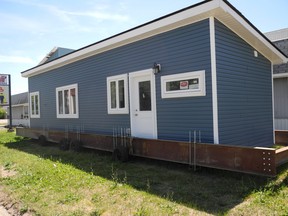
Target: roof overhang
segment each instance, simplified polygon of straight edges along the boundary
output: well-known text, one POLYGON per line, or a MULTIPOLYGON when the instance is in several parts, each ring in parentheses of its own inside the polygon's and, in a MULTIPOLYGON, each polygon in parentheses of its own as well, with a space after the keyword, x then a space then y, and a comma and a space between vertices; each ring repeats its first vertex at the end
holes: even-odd
POLYGON ((273 78, 276 79, 283 78, 287 78, 288 77, 288 73, 280 73, 276 74, 273 74, 273 78))
POLYGON ((29 106, 29 103, 24 103, 22 104, 17 104, 11 106, 13 107, 22 107, 29 106))
POLYGON ((220 21, 233 31, 268 59, 274 64, 285 63, 288 61, 286 56, 274 45, 236 9, 226 0, 208 0, 205 1, 152 21, 137 27, 98 42, 82 48, 62 57, 58 58, 54 60, 27 70, 22 72, 22 77, 29 77, 46 72, 97 54, 110 50, 147 38, 187 25, 212 17, 214 17, 220 21))

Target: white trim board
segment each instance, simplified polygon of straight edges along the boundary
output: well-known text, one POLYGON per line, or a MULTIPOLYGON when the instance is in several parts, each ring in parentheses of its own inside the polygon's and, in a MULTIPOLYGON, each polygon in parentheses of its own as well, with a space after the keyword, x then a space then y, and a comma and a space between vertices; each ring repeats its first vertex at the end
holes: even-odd
POLYGON ((218 103, 217 84, 217 78, 216 59, 216 54, 215 35, 215 22, 214 17, 210 17, 209 21, 210 27, 210 40, 211 60, 211 66, 212 86, 212 97, 213 117, 213 134, 214 142, 215 144, 219 144, 219 132, 218 113, 218 103))
POLYGON ((277 74, 273 74, 273 79, 283 78, 287 78, 288 77, 288 73, 279 73, 277 74))
POLYGON ((288 59, 268 40, 254 27, 243 18, 237 10, 224 0, 214 0, 210 1, 205 1, 200 3, 155 20, 148 23, 122 33, 75 51, 69 54, 42 65, 40 65, 22 72, 22 77, 29 77, 47 72, 49 71, 94 55, 126 45, 147 38, 187 25, 206 19, 212 16, 219 20, 257 50, 257 51, 261 53, 268 59, 275 64, 288 62, 288 59))
POLYGON ((272 116, 273 120, 272 118, 273 132, 273 142, 275 145, 275 132, 274 134, 275 128, 275 120, 274 105, 275 104, 274 100, 275 102, 274 97, 274 89, 273 74, 273 65, 271 62, 271 79, 272 95, 272 114, 273 118, 272 116))

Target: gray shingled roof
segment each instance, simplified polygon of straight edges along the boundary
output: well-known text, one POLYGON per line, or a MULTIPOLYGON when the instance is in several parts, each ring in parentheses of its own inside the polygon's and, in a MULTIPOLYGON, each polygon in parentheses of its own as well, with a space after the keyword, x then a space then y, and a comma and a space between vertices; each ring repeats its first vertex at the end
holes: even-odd
POLYGON ((28 103, 28 92, 23 92, 25 93, 15 94, 17 95, 12 95, 12 106, 14 105, 18 105, 28 103))

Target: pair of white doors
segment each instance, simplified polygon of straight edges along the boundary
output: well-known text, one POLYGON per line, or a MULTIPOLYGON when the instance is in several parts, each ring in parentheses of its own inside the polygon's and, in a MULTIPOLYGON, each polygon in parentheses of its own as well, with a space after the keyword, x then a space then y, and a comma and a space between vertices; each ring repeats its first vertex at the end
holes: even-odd
POLYGON ((157 139, 157 131, 156 108, 156 99, 155 80, 155 76, 152 69, 140 71, 137 72, 129 73, 129 85, 130 107, 130 112, 131 134, 134 137, 146 138, 157 139))

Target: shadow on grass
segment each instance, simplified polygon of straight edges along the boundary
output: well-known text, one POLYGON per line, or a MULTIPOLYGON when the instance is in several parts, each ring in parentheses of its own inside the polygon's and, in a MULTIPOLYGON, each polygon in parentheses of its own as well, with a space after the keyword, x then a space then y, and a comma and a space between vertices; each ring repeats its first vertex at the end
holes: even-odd
MULTIPOLYGON (((36 141, 29 140, 21 138, 17 138, 17 142, 4 144, 9 148, 15 149, 47 159, 54 161, 61 161, 61 163, 71 165, 78 169, 110 180, 115 182, 115 172, 118 180, 125 179, 125 183, 138 190, 142 190, 185 206, 212 214, 223 214, 242 202, 251 193, 268 185, 269 179, 261 177, 219 170, 204 168, 199 168, 196 173, 186 165, 139 158, 132 158, 129 162, 123 163, 112 160, 112 154, 93 150, 86 149, 79 153, 68 151, 61 151, 56 144, 49 143, 46 147, 38 145, 36 141)), ((287 169, 288 165, 281 169, 287 169)), ((286 178, 283 183, 288 181, 286 178)))

